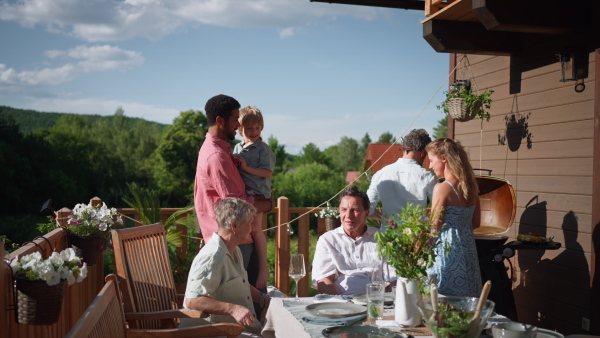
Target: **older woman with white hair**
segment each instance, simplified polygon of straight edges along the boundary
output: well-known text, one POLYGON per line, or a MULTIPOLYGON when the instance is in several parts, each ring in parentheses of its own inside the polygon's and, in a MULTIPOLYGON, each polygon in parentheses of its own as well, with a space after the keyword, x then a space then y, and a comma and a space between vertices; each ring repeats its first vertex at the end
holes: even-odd
POLYGON ((215 212, 218 229, 194 259, 189 273, 184 302, 184 306, 189 309, 199 310, 210 314, 208 320, 202 319, 183 318, 179 327, 185 327, 213 323, 237 323, 246 326, 248 332, 260 334, 261 325, 254 312, 253 301, 265 306, 271 299, 249 284, 247 274, 244 268, 242 255, 238 245, 249 242, 254 227, 253 220, 257 210, 249 203, 237 198, 226 198, 216 203, 215 212))

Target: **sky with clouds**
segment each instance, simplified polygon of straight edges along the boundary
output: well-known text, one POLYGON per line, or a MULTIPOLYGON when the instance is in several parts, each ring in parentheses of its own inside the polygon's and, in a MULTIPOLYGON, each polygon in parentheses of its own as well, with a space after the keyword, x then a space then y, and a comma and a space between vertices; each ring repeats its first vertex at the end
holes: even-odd
POLYGON ((243 106, 253 105, 261 109, 265 118, 264 138, 273 135, 291 154, 298 154, 304 145, 312 141, 322 150, 346 136, 360 140, 367 132, 374 141, 386 130, 398 138, 413 128, 424 128, 431 132, 443 116, 436 108, 447 86, 448 54, 437 54, 422 37, 423 12, 407 10, 311 2, 306 0, 9 0, 0 1, 0 105, 51 112, 111 115, 121 106, 126 115, 169 124, 182 112, 191 109, 203 111, 205 102, 214 95, 225 94, 235 97, 243 106))

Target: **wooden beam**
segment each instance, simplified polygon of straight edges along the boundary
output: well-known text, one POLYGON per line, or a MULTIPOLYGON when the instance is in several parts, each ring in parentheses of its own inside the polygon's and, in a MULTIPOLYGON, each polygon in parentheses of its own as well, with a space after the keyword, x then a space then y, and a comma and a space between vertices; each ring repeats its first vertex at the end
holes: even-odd
POLYGON ((581 32, 590 24, 589 11, 590 3, 586 0, 571 1, 559 0, 546 0, 542 2, 517 0, 472 0, 472 8, 479 20, 487 30, 491 30, 543 34, 565 34, 581 32))
POLYGON ((522 37, 520 33, 493 31, 488 31, 481 23, 471 22, 462 22, 439 20, 431 20, 423 23, 423 37, 437 52, 450 53, 478 54, 483 55, 508 55, 519 52, 521 48, 522 37))
POLYGON ((332 4, 338 4, 357 5, 366 6, 381 7, 403 9, 417 10, 424 11, 425 7, 425 1, 415 0, 332 0, 309 0, 312 2, 320 2, 332 4))
POLYGON ((590 282, 591 289, 590 312, 590 317, 591 330, 590 334, 595 335, 600 335, 600 259, 597 258, 600 251, 600 208, 597 207, 600 205, 600 48, 595 53, 595 82, 594 105, 594 123, 593 127, 594 133, 593 156, 592 203, 592 221, 592 239, 590 282))

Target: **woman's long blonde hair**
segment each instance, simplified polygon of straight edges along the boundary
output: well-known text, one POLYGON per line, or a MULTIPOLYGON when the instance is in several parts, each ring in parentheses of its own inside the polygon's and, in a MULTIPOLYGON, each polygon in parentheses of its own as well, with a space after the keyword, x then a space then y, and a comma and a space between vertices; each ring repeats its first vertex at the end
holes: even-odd
POLYGON ((463 146, 459 142, 449 138, 440 138, 428 144, 425 149, 429 153, 431 153, 438 157, 444 156, 446 159, 446 165, 448 169, 459 181, 459 187, 462 192, 464 200, 468 203, 474 200, 479 194, 478 185, 467 153, 463 146))

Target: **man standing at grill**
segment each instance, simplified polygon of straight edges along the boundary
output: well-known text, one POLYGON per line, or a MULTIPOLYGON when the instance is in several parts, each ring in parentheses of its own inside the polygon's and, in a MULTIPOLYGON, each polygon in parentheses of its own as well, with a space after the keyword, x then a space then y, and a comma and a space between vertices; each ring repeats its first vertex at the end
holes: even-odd
POLYGON ((403 138, 403 157, 398 159, 395 163, 386 166, 374 174, 367 192, 370 202, 370 218, 381 219, 381 228, 385 229, 387 225, 387 219, 392 215, 399 213, 409 203, 420 205, 425 208, 432 199, 433 188, 438 182, 434 174, 421 167, 427 155, 424 147, 432 141, 425 129, 414 129, 403 138), (381 213, 375 209, 380 200, 382 203, 383 209, 381 213))
MULTIPOLYGON (((218 230, 214 209, 217 202, 229 197, 242 199, 252 204, 258 212, 267 212, 271 210, 273 205, 273 200, 256 200, 247 195, 245 185, 235 164, 230 145, 227 141, 234 140, 239 124, 239 102, 233 98, 225 95, 217 95, 208 100, 205 106, 208 125, 208 132, 199 152, 196 172, 194 192, 194 202, 198 220, 204 241, 208 243, 210 239, 218 230)), ((266 239, 260 224, 256 224, 252 233, 254 246, 266 250, 266 239)), ((258 272, 248 271, 249 282, 260 290, 266 293, 266 285, 255 286, 258 272)), ((249 266, 258 266, 260 262, 249 262, 249 266)), ((254 305, 260 319, 260 308, 254 305)))

